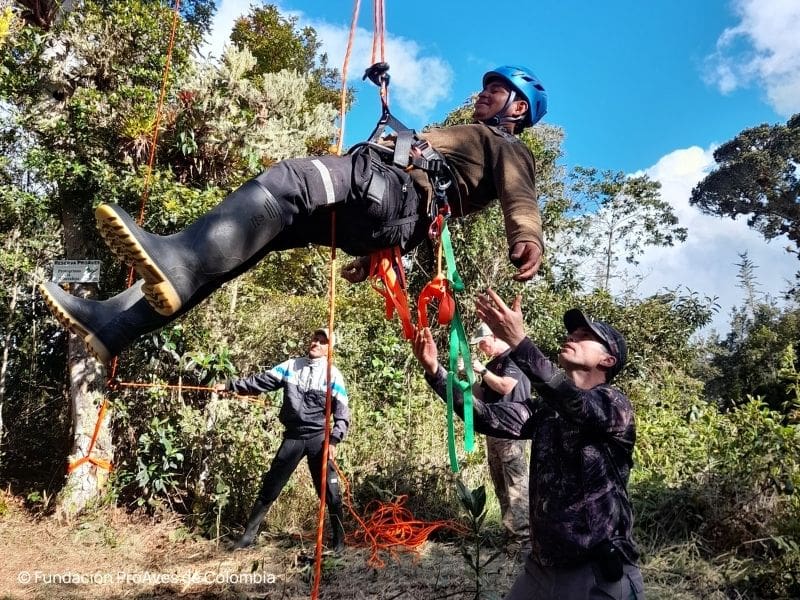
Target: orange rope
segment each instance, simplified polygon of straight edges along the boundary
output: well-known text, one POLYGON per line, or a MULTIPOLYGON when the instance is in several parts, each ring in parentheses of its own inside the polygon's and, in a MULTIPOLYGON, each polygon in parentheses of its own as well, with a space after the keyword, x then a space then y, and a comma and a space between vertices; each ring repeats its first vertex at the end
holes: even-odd
POLYGON ((179 14, 180 0, 175 0, 171 32, 167 51, 155 121, 153 127, 153 131, 148 163, 148 169, 146 173, 140 206, 140 210, 137 222, 141 225, 144 218, 146 202, 149 196, 149 188, 152 176, 158 139, 158 132, 163 112, 163 107, 165 99, 168 79, 174 46, 175 36, 179 19, 179 14))
POLYGON ((139 388, 151 388, 172 389, 192 391, 214 391, 214 387, 176 384, 135 382, 114 382, 109 385, 113 386, 139 388))
POLYGON ((347 88, 347 74, 353 43, 360 6, 360 0, 355 0, 344 60, 342 70, 342 86, 340 102, 340 112, 339 119, 340 125, 338 133, 338 138, 336 146, 336 154, 341 156, 342 152, 345 129, 347 88))
POLYGON ((327 361, 327 368, 324 443, 323 441, 321 478, 315 556, 314 579, 311 597, 314 600, 318 599, 321 573, 324 521, 326 502, 329 448, 330 444, 332 401, 332 374, 334 346, 333 342, 335 333, 334 326, 335 290, 336 228, 336 213, 334 209, 331 213, 331 252, 329 286, 329 306, 328 327, 329 339, 327 361))
POLYGON ((91 454, 97 439, 99 432, 101 426, 108 408, 108 401, 104 398, 99 410, 98 416, 90 442, 85 456, 78 459, 68 465, 67 472, 71 473, 83 464, 87 462, 107 471, 111 471, 112 465, 110 461, 103 459, 93 458, 91 454))
POLYGON ((449 529, 460 535, 465 535, 469 532, 466 527, 454 520, 440 520, 429 522, 418 520, 404 505, 408 499, 408 495, 403 495, 390 502, 375 500, 370 501, 365 508, 365 513, 371 513, 367 519, 362 519, 354 509, 349 484, 336 463, 333 464, 343 485, 344 490, 344 500, 348 510, 358 523, 361 528, 348 536, 348 544, 359 547, 369 547, 370 551, 369 565, 375 568, 382 568, 386 565, 380 555, 381 551, 388 552, 394 557, 399 550, 419 552, 432 533, 439 529, 449 529))
MULTIPOLYGON (((323 446, 320 500, 318 513, 314 571, 314 579, 311 596, 313 600, 318 598, 321 576, 322 552, 328 469, 328 462, 330 439, 330 422, 332 399, 332 389, 333 343, 329 343, 327 362, 327 373, 325 419, 325 433, 323 446)), ((358 17, 360 6, 360 0, 355 0, 342 70, 342 86, 340 108, 340 124, 336 149, 337 155, 341 155, 344 137, 346 113, 347 74, 358 17)), ((329 283, 329 315, 328 322, 329 342, 332 342, 335 334, 334 323, 335 297, 336 224, 336 213, 334 209, 331 213, 331 253, 329 283)))

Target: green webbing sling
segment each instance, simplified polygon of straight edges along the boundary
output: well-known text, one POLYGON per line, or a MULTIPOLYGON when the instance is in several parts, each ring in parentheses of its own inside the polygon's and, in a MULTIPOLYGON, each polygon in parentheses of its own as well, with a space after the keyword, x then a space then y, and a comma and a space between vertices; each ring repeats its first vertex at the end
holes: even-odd
MULTIPOLYGON (((447 405, 448 447, 451 469, 454 473, 459 471, 456 452, 453 399, 453 392, 455 385, 459 388, 463 397, 464 417, 464 450, 471 453, 474 449, 473 412, 473 405, 472 386, 475 380, 471 365, 471 359, 469 345, 456 303, 454 315, 451 322, 449 339, 450 343, 448 376, 447 381, 447 405), (458 380, 458 361, 460 355, 464 362, 467 381, 458 380)), ((465 287, 457 271, 448 228, 445 221, 441 231, 441 242, 445 257, 447 268, 447 278, 454 293, 463 291, 465 287)))

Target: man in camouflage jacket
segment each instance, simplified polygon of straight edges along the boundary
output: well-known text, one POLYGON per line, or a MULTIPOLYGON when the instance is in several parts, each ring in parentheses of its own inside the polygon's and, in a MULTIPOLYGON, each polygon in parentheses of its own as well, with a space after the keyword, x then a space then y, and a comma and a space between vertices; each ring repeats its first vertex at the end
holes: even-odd
MULTIPOLYGON (((505 600, 563 600, 591 598, 644 599, 642 576, 636 563, 638 556, 632 537, 632 508, 626 491, 635 439, 634 411, 628 397, 608 383, 623 367, 628 353, 624 337, 610 325, 590 320, 578 308, 566 312, 563 319, 569 334, 558 356, 559 370, 524 333, 519 297, 509 308, 491 289, 477 301, 477 315, 512 348, 511 357, 529 379, 539 398, 527 404, 474 402, 475 429, 490 436, 532 440, 529 491, 532 552, 505 600)), ((414 343, 414 353, 425 369, 426 380, 441 397, 445 393, 446 372, 438 362, 436 347, 429 329, 419 331, 414 343)), ((459 396, 456 409, 463 417, 463 403, 459 396)))

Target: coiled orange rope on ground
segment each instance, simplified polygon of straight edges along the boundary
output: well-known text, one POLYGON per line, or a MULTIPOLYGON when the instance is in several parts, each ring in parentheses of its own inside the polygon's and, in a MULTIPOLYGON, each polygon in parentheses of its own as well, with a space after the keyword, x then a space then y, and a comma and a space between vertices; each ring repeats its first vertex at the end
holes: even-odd
POLYGON ((358 547, 366 547, 370 549, 368 564, 374 568, 384 568, 385 562, 381 557, 381 552, 387 552, 394 558, 399 550, 409 551, 418 553, 433 532, 439 529, 449 529, 460 535, 465 535, 469 530, 456 520, 439 520, 428 522, 417 519, 409 509, 404 506, 408 499, 408 495, 402 495, 389 502, 373 500, 366 505, 364 512, 370 516, 363 518, 354 510, 349 484, 336 463, 333 463, 343 485, 344 491, 344 501, 348 510, 358 523, 361 528, 347 535, 347 544, 358 547))

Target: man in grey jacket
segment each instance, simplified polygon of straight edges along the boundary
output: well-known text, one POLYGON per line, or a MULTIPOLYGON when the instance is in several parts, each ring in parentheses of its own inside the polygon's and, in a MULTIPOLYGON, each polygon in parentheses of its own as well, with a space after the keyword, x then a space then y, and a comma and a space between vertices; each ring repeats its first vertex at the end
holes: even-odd
MULTIPOLYGON (((265 515, 301 461, 305 456, 318 496, 321 488, 322 454, 324 440, 328 344, 334 342, 323 327, 313 332, 307 356, 290 359, 263 373, 218 384, 215 389, 219 391, 228 391, 243 395, 252 395, 283 389, 283 403, 278 417, 285 428, 284 437, 270 468, 263 476, 261 488, 243 534, 233 549, 245 548, 253 544, 265 515)), ((344 547, 343 510, 337 475, 333 465, 337 444, 343 440, 349 427, 350 413, 347 394, 341 373, 332 365, 330 386, 332 397, 331 413, 333 420, 329 449, 326 492, 326 499, 332 531, 331 546, 335 553, 340 553, 344 547)))

